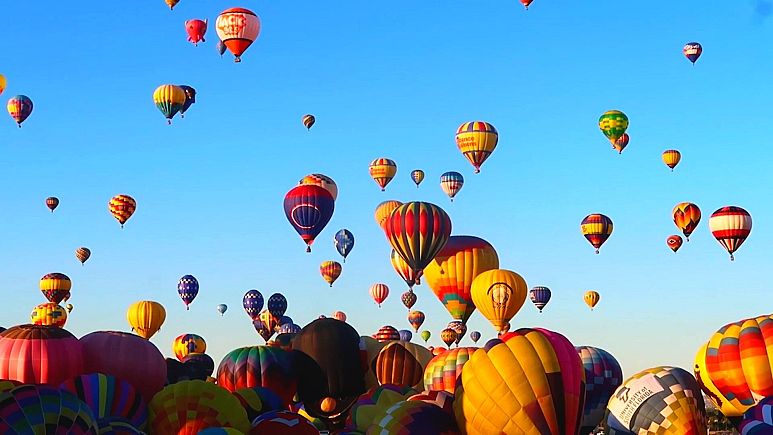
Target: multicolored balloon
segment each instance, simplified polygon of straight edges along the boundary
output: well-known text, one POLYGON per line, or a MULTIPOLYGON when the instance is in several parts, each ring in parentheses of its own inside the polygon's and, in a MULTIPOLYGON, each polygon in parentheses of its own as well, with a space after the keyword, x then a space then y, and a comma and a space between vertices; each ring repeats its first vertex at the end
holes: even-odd
POLYGON ((596 248, 596 254, 599 254, 599 249, 606 241, 612 233, 613 229, 613 224, 611 218, 599 213, 586 216, 581 223, 581 231, 583 235, 594 248, 596 248))
POLYGON ((323 261, 320 266, 320 272, 324 280, 331 286, 332 288, 333 284, 340 275, 342 271, 342 265, 335 261, 323 261))
POLYGON ((67 322, 68 312, 66 309, 55 303, 50 302, 48 303, 40 304, 35 307, 31 313, 30 318, 30 323, 34 325, 55 326, 53 327, 63 328, 67 322))
POLYGON ((394 269, 397 273, 406 283, 409 287, 411 294, 413 286, 420 284, 420 278, 423 273, 423 270, 416 273, 413 270, 403 258, 392 248, 390 255, 390 261, 394 269))
POLYGON ((433 204, 425 202, 409 202, 399 207, 393 211, 385 223, 385 234, 392 247, 416 274, 425 269, 438 253, 446 244, 450 236, 452 226, 450 218, 443 209, 433 204))
POLYGON ((480 312, 492 325, 497 332, 506 332, 509 328, 509 322, 521 308, 525 301, 528 287, 524 279, 517 273, 509 270, 499 269, 493 269, 482 273, 476 277, 472 283, 471 293, 474 304, 480 312))
POLYGON ((472 347, 457 347, 433 358, 426 366, 423 379, 424 389, 427 391, 443 391, 454 394, 457 384, 457 380, 461 377, 463 367, 478 348, 472 347))
POLYGON ((383 303, 389 294, 389 289, 387 285, 382 283, 377 283, 370 286, 369 292, 374 301, 381 307, 381 303, 383 303))
POLYGON ((205 42, 204 36, 207 30, 207 19, 203 20, 197 19, 193 19, 191 20, 185 20, 185 26, 186 32, 188 36, 187 41, 193 43, 196 47, 199 42, 205 42))
POLYGON ((688 60, 694 65, 697 60, 698 60, 702 53, 702 47, 700 43, 696 42, 688 42, 683 48, 683 53, 688 60))
POLYGON ((401 295, 401 300, 403 304, 406 308, 410 310, 415 304, 417 301, 417 297, 415 293, 412 293, 414 292, 410 290, 405 292, 401 295))
POLYGON ((169 124, 172 124, 172 119, 184 106, 186 99, 185 91, 178 86, 169 84, 158 86, 153 94, 153 101, 156 106, 166 118, 169 124))
POLYGON ((122 229, 127 220, 133 215, 136 210, 137 204, 135 200, 131 196, 123 194, 119 194, 110 199, 108 206, 108 209, 114 218, 118 220, 122 229))
POLYGON ((480 339, 482 335, 481 334, 479 331, 472 331, 470 335, 471 340, 475 343, 477 343, 480 339))
POLYGON ((264 299, 261 293, 257 290, 252 289, 246 292, 243 298, 243 306, 245 311, 252 321, 257 320, 262 309, 264 304, 264 299))
POLYGON ((354 246, 355 241, 354 236, 348 229, 341 229, 335 234, 334 239, 334 245, 339 254, 343 257, 344 264, 347 257, 352 250, 354 246))
POLYGON ((542 314, 543 309, 550 300, 551 296, 551 292, 549 288, 542 286, 536 286, 529 291, 529 295, 530 299, 539 311, 542 314))
POLYGON ((193 87, 186 85, 178 85, 184 91, 185 95, 185 100, 182 107, 179 111, 181 118, 184 118, 184 115, 189 108, 196 102, 196 91, 193 87))
POLYGON ((614 144, 626 131, 629 125, 628 117, 622 112, 617 110, 611 110, 604 113, 599 119, 599 127, 603 134, 614 144))
POLYGON ((167 386, 152 398, 149 404, 149 428, 152 433, 165 434, 197 434, 208 427, 231 427, 243 433, 248 433, 250 429, 250 423, 247 419, 246 411, 240 404, 237 398, 227 390, 215 384, 199 380, 185 380, 167 386))
POLYGON ((254 41, 258 38, 261 26, 259 18, 254 12, 244 8, 231 8, 222 12, 216 19, 216 31, 219 38, 235 57, 234 62, 238 63, 241 62, 241 56, 254 41))
POLYGON ((681 236, 677 235, 672 235, 667 238, 666 243, 667 241, 667 246, 675 253, 679 250, 683 243, 683 240, 681 236))
POLYGON ((464 180, 463 175, 459 173, 454 171, 443 173, 440 178, 440 185, 442 190, 448 195, 452 202, 457 193, 459 192, 464 184, 464 180))
POLYGON ((734 253, 743 244, 750 234, 752 227, 752 220, 751 216, 747 211, 740 207, 734 206, 725 206, 715 211, 711 216, 709 220, 709 227, 712 234, 717 240, 727 251, 730 255, 731 262, 734 260, 734 253))
POLYGON ((30 98, 24 95, 17 95, 8 100, 7 107, 8 113, 17 123, 18 127, 21 128, 23 122, 29 117, 33 110, 33 103, 30 98))
POLYGON ((315 116, 310 114, 307 114, 302 117, 302 122, 305 127, 309 130, 315 124, 316 120, 315 116))
POLYGON ((738 427, 738 432, 742 435, 764 435, 773 433, 773 397, 767 397, 744 413, 743 418, 738 427))
POLYGON ((202 337, 196 334, 183 334, 175 338, 172 344, 172 349, 175 356, 179 361, 183 361, 185 357, 192 353, 203 353, 207 350, 206 342, 202 337))
POLYGON ((450 328, 446 328, 441 331, 441 339, 449 348, 457 340, 458 334, 454 329, 450 328))
POLYGON ((625 133, 613 142, 613 148, 619 152, 619 154, 622 154, 622 151, 626 148, 629 143, 630 139, 629 134, 625 133))
POLYGON ((40 385, 22 385, 0 394, 0 411, 5 416, 0 421, 0 433, 7 434, 49 434, 58 433, 72 435, 89 435, 98 433, 98 427, 93 412, 88 405, 69 392, 60 390, 54 386, 40 385))
POLYGON ((313 185, 321 187, 328 191, 335 201, 337 199, 338 191, 337 185, 334 180, 330 177, 323 174, 313 173, 306 176, 299 180, 299 185, 313 185))
POLYGON ((418 188, 425 176, 425 174, 423 170, 418 169, 411 171, 411 178, 418 188))
POLYGON ((335 201, 329 191, 324 188, 314 185, 302 185, 295 186, 286 195, 284 201, 284 208, 287 219, 306 244, 307 248, 306 252, 311 252, 311 246, 315 239, 331 219, 334 211, 335 201))
POLYGON ((419 329, 426 319, 425 314, 421 311, 410 311, 408 315, 408 321, 414 330, 414 331, 418 332, 419 329))
POLYGON ((386 231, 385 224, 392 212, 403 204, 402 202, 395 200, 389 200, 380 203, 376 208, 374 213, 374 217, 377 223, 382 229, 382 230, 386 231))
POLYGON ((590 434, 603 419, 607 404, 615 391, 623 382, 622 370, 617 360, 609 353, 603 349, 587 346, 580 346, 575 348, 582 362, 585 373, 586 384, 585 389, 585 401, 580 434, 590 434))
POLYGON ((166 316, 166 312, 164 308, 160 303, 153 301, 139 301, 131 304, 126 313, 127 321, 135 333, 148 341, 161 327, 165 321, 166 316))
POLYGON ((85 247, 80 247, 75 250, 75 255, 78 260, 82 263, 82 265, 89 259, 91 255, 91 251, 87 248, 85 247))
POLYGON ((468 160, 473 165, 475 173, 479 173, 482 165, 494 151, 498 142, 498 133, 495 127, 489 123, 481 121, 475 121, 462 124, 457 130, 455 138, 457 146, 460 151, 468 160))
POLYGON ((390 325, 385 325, 380 328, 372 337, 379 342, 396 341, 400 339, 399 333, 397 329, 390 325))
POLYGON ((50 210, 52 214, 54 211, 58 206, 60 202, 58 198, 54 197, 49 197, 47 198, 46 199, 46 205, 50 210))
POLYGON ((185 275, 179 279, 177 288, 179 295, 186 307, 186 310, 189 310, 189 306, 193 301, 196 297, 199 291, 199 284, 197 280, 194 276, 190 275, 185 275))
POLYGON ((463 338, 467 331, 467 326, 462 321, 456 320, 448 323, 447 328, 452 328, 457 334, 455 341, 455 343, 458 347, 458 345, 463 338))
POLYGON ((697 227, 701 219, 701 211, 697 205, 689 202, 682 202, 675 206, 672 211, 673 220, 676 226, 681 230, 688 242, 691 234, 697 227))
POLYGON ((369 166, 370 175, 377 184, 381 187, 381 191, 385 191, 385 188, 391 181, 397 173, 397 165, 393 160, 386 158, 379 158, 372 161, 369 166))
POLYGON ((662 159, 665 164, 670 168, 672 172, 674 168, 678 165, 681 159, 681 153, 677 150, 673 149, 669 149, 662 153, 662 159))
POLYGON ((68 298, 72 287, 72 283, 70 279, 67 275, 60 273, 50 273, 43 276, 40 281, 39 286, 41 291, 49 302, 57 304, 68 298))
POLYGON ((589 306, 591 310, 593 310, 600 300, 600 295, 598 292, 591 290, 587 291, 586 291, 583 297, 584 302, 589 306))
POLYGON ((147 423, 148 416, 147 405, 136 389, 128 382, 111 375, 99 373, 90 373, 71 378, 59 385, 59 389, 73 394, 89 406, 98 422, 101 430, 105 421, 121 420, 135 428, 144 428, 147 423))

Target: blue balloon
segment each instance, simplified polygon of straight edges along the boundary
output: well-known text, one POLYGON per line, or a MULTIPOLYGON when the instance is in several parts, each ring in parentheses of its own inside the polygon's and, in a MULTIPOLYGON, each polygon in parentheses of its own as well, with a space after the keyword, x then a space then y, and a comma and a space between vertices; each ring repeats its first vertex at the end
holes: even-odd
POLYGON ((473 331, 472 333, 471 331, 470 337, 474 343, 477 343, 481 337, 481 333, 478 331, 473 331))
POLYGON ((189 304, 193 302, 199 291, 199 284, 196 278, 191 275, 186 275, 179 279, 178 286, 178 292, 181 298, 186 306, 186 310, 189 309, 189 304))
POLYGON ((221 316, 226 312, 228 308, 226 304, 221 304, 217 305, 217 310, 221 315, 221 316))
POLYGON ((407 330, 401 330, 399 331, 400 341, 403 341, 410 342, 412 338, 412 334, 411 331, 407 330))
POLYGON ((216 47, 217 50, 221 56, 222 57, 225 52, 227 48, 225 44, 224 44, 222 40, 218 40, 216 47))
POLYGON ((254 320, 258 319, 259 314, 262 309, 264 304, 264 300, 262 294, 257 290, 252 289, 246 292, 243 298, 243 306, 246 312, 251 319, 254 320))
POLYGON ((283 316, 279 319, 278 324, 278 326, 281 326, 287 324, 293 324, 294 322, 292 318, 288 316, 283 316))
POLYGON ((334 239, 334 244, 336 249, 343 258, 345 263, 346 258, 353 248, 355 240, 353 234, 349 230, 345 229, 341 229, 335 234, 334 239))
POLYGON ((531 289, 529 293, 530 299, 539 310, 540 314, 544 307, 549 301, 551 297, 551 292, 549 288, 542 286, 538 286, 531 289))
POLYGON ((279 329, 278 333, 281 334, 296 334, 300 332, 302 328, 299 326, 295 324, 289 323, 291 324, 284 324, 279 327, 279 329))
POLYGON ((272 316, 279 319, 283 316, 287 309, 287 300, 283 295, 279 293, 275 293, 268 298, 267 308, 272 316))

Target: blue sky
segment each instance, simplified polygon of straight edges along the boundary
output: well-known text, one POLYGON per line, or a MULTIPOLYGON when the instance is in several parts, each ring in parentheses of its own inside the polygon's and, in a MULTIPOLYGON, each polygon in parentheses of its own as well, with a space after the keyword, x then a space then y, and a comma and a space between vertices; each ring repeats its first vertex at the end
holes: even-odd
MULTIPOLYGON (((601 346, 619 358, 626 374, 663 363, 689 368, 699 345, 724 323, 770 312, 766 270, 773 236, 770 226, 768 126, 771 96, 765 41, 773 37, 764 2, 746 1, 733 4, 692 0, 653 5, 645 2, 534 2, 527 12, 516 1, 448 2, 438 0, 381 2, 232 2, 182 0, 173 12, 157 0, 122 6, 103 2, 11 2, 3 9, 0 71, 9 81, 3 98, 22 93, 34 99, 35 111, 20 130, 8 116, 0 125, 0 224, 5 229, 0 259, 1 326, 25 323, 33 306, 44 301, 37 284, 44 273, 59 271, 72 277, 74 310, 66 327, 78 336, 101 329, 128 330, 124 310, 137 299, 157 300, 167 307, 167 322, 152 340, 169 357, 173 337, 186 332, 203 335, 216 362, 234 347, 262 343, 240 306, 243 292, 256 287, 266 296, 279 290, 289 298, 288 313, 299 325, 340 308, 364 336, 387 324, 407 330, 406 311, 398 299, 405 286, 389 265, 389 245, 372 218, 375 205, 387 199, 431 201, 445 208, 453 220, 453 233, 480 236, 495 245, 503 267, 519 272, 529 284, 550 286, 554 297, 541 316, 528 301, 512 323, 516 327, 542 326, 565 334, 575 345, 601 346), (310 171, 332 176, 340 186, 335 215, 309 255, 282 212, 283 195, 310 171), (261 35, 238 64, 215 53, 214 19, 221 10, 236 5, 253 9, 263 21, 261 35), (724 205, 744 206, 754 218, 753 232, 732 263, 707 229, 710 213, 724 205), (460 123, 473 120, 491 121, 500 132, 499 146, 477 176, 456 148, 453 134, 460 123), (188 84, 198 89, 197 103, 170 127, 151 102, 153 89, 163 83, 188 84), (669 216, 673 205, 684 200, 698 203, 705 217, 691 239, 676 255, 665 246, 666 237, 677 232, 669 216), (622 109, 630 119, 631 144, 620 157, 597 129, 598 116, 608 109, 622 109), (353 231, 357 243, 332 290, 318 274, 319 262, 338 258, 331 238, 340 227, 353 231), (578 230, 583 216, 603 212, 615 221, 614 233, 597 256, 578 230), (396 159, 399 173, 383 194, 368 175, 368 163, 379 156, 396 159), (120 192, 137 198, 138 210, 122 231, 107 210, 107 200, 120 192), (202 291, 187 312, 177 295, 176 282, 185 273, 198 277, 202 291), (467 182, 452 205, 439 188, 439 174, 451 170, 462 172, 467 182), (210 19, 207 42, 195 47, 187 42, 183 22, 192 18, 210 19), (385 281, 392 293, 380 310, 368 296, 369 285, 385 281), (694 67, 680 53, 684 43, 695 40, 703 44, 704 54, 694 67), (667 147, 682 150, 683 161, 672 174, 659 158, 667 147), (601 292, 601 304, 591 313, 581 300, 588 288, 601 292), (93 256, 82 268, 72 253, 80 245, 90 247, 93 256), (418 191, 409 178, 411 169, 423 168, 428 176, 418 191), (43 199, 54 194, 62 200, 55 214, 48 213, 43 199), (318 122, 308 133, 299 120, 304 113, 315 113, 318 122), (230 310, 221 319, 214 307, 227 303, 230 310)), ((415 289, 435 346, 450 317, 425 284, 415 289)), ((468 325, 490 339, 495 332, 477 312, 468 325)))

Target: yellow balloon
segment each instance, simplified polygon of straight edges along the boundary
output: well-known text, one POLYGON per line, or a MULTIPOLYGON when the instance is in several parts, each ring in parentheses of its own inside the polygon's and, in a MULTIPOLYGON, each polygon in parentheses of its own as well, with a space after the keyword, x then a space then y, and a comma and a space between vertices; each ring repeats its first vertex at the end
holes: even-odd
POLYGON ((146 339, 150 339, 160 328, 165 321, 166 313, 164 308, 160 303, 152 301, 138 301, 131 305, 127 311, 126 315, 133 332, 146 339))
POLYGON ((662 158, 663 162, 672 170, 678 165, 681 159, 681 153, 677 150, 672 149, 662 152, 662 158))
POLYGON ((695 357, 694 370, 694 374, 697 381, 704 393, 725 416, 742 416, 749 407, 742 405, 736 401, 728 401, 714 384, 710 377, 707 373, 705 367, 706 352, 709 344, 705 343, 699 350, 695 357))
POLYGON ((499 269, 493 269, 482 273, 473 280, 471 290, 473 302, 482 315, 487 318, 497 331, 506 333, 510 321, 524 304, 528 289, 525 280, 517 273, 509 270, 499 269))
POLYGON ((600 300, 600 295, 597 291, 589 290, 591 291, 587 291, 584 295, 584 300, 587 305, 591 308, 591 310, 597 305, 600 300))
POLYGON ((6 79, 4 75, 0 74, 0 94, 2 94, 5 89, 7 85, 7 83, 6 79))
POLYGON ((384 224, 386 220, 394 210, 404 204, 400 201, 394 200, 389 200, 383 202, 378 205, 375 211, 375 219, 379 226, 384 230, 384 224))

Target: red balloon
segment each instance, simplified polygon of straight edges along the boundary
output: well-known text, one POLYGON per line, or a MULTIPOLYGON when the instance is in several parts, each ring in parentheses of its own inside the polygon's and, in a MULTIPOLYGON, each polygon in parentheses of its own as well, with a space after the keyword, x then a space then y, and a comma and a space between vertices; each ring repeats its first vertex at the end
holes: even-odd
POLYGON ((57 387, 67 379, 84 374, 84 355, 82 346, 78 339, 65 329, 52 326, 34 325, 19 325, 11 328, 0 334, 0 379, 14 380, 27 384, 47 384, 57 387))
POLYGON ((167 367, 165 358, 155 345, 149 341, 133 334, 111 331, 100 331, 91 333, 81 337, 80 342, 83 346, 84 366, 86 373, 104 373, 126 381, 139 391, 145 401, 149 403, 155 394, 164 387, 167 377, 167 367))
POLYGON ((207 30, 207 20, 192 19, 185 22, 185 26, 188 37, 188 41, 192 43, 197 46, 198 42, 205 42, 204 36, 207 30))

